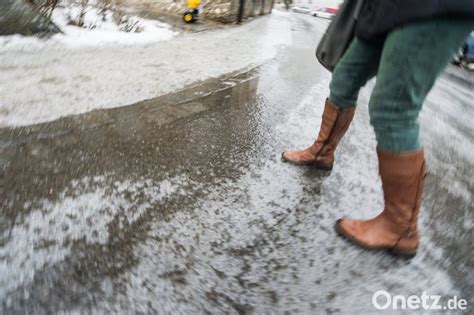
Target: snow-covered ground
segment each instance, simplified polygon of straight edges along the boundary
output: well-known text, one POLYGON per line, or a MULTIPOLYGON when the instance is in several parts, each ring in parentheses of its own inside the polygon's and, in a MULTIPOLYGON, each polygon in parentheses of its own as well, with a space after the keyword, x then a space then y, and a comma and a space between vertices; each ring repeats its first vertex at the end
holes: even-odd
POLYGON ((68 6, 58 7, 53 11, 52 20, 63 32, 63 34, 58 34, 46 39, 42 39, 32 36, 23 36, 19 35, 5 36, 0 36, 0 52, 23 51, 35 51, 46 47, 63 48, 76 48, 86 46, 93 46, 113 44, 130 45, 143 44, 171 39, 177 34, 169 25, 161 22, 144 19, 136 16, 129 16, 125 15, 118 17, 119 21, 113 17, 113 12, 109 10, 102 12, 99 8, 93 7, 88 7, 84 14, 82 27, 76 26, 71 22, 80 20, 81 9, 79 6, 69 5, 68 6))
MULTIPOLYGON (((291 45, 291 14, 274 10, 273 14, 250 22, 242 26, 201 33, 177 35, 172 40, 129 45, 103 45, 87 46, 79 45, 71 50, 72 45, 96 40, 89 34, 89 39, 81 39, 82 31, 76 30, 77 37, 67 36, 53 44, 41 43, 32 47, 31 39, 27 39, 29 48, 9 44, 7 39, 0 40, 0 127, 26 125, 51 121, 63 116, 84 113, 95 109, 117 107, 156 97, 183 87, 195 82, 259 64, 275 56, 279 45, 291 45)), ((102 38, 109 30, 97 30, 98 38, 102 38)), ((123 34, 119 36, 139 36, 139 34, 123 34)))
POLYGON ((128 45, 141 44, 171 39, 177 33, 173 31, 169 25, 161 22, 144 19, 136 16, 123 16, 120 22, 115 22, 112 11, 107 11, 101 15, 99 9, 91 8, 85 13, 84 20, 84 28, 68 25, 68 23, 71 19, 76 19, 80 12, 80 8, 68 6, 60 10, 54 10, 53 19, 58 26, 64 31, 65 35, 58 35, 60 41, 67 45, 72 47, 83 46, 90 46, 113 43, 123 44, 128 45))

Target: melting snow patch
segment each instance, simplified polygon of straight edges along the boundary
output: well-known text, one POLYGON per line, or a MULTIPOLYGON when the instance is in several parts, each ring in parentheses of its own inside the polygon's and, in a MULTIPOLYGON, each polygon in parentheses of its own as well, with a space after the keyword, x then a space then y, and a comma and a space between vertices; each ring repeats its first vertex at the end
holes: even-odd
MULTIPOLYGON (((180 176, 157 182, 147 179, 135 182, 128 181, 116 182, 110 186, 106 177, 98 176, 92 178, 88 177, 71 182, 70 186, 60 193, 57 199, 53 201, 46 199, 39 201, 38 205, 24 217, 18 220, 11 230, 9 239, 5 246, 0 247, 0 257, 6 258, 0 262, 0 300, 3 300, 8 293, 33 281, 35 274, 46 267, 63 261, 71 252, 71 245, 76 241, 82 240, 89 244, 106 244, 109 237, 108 225, 116 219, 121 229, 126 221, 130 224, 136 221, 146 210, 158 207, 170 196, 181 192, 180 187, 184 179, 180 176)), ((28 203, 23 207, 30 208, 32 204, 28 203)))

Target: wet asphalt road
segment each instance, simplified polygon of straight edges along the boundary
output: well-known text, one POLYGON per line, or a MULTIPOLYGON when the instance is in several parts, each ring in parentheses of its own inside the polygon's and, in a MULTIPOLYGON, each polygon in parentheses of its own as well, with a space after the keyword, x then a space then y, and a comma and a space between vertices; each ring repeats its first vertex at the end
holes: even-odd
POLYGON ((368 121, 367 103, 373 81, 362 91, 355 119, 338 150, 335 168, 329 173, 283 163, 280 159, 282 149, 302 147, 311 143, 317 131, 330 76, 314 59, 314 46, 326 23, 306 16, 291 14, 293 46, 281 48, 276 58, 264 64, 200 83, 168 95, 122 108, 96 111, 35 126, 0 130, 0 185, 1 189, 0 232, 0 313, 37 314, 66 312, 131 313, 360 313, 375 312, 371 300, 374 292, 383 289, 393 294, 420 295, 425 291, 448 298, 456 295, 473 305, 474 280, 473 263, 473 125, 474 76, 451 67, 441 77, 426 103, 421 120, 429 170, 421 219, 422 243, 418 255, 411 261, 353 247, 334 233, 333 224, 340 216, 371 217, 381 210, 383 203, 377 169, 374 135, 368 121))

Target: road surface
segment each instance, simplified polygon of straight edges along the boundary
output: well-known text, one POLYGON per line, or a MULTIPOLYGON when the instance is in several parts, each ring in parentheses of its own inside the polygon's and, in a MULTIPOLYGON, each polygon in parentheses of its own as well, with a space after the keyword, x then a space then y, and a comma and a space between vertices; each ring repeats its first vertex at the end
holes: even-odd
POLYGON ((265 33, 270 22, 280 19, 291 28, 291 45, 281 45, 272 59, 193 84, 184 89, 129 106, 70 116, 42 124, 0 129, 0 185, 2 194, 0 216, 0 314, 77 312, 92 313, 296 313, 307 314, 336 313, 349 314, 375 312, 371 296, 380 289, 395 295, 443 295, 443 301, 454 296, 466 299, 472 309, 474 287, 472 194, 474 186, 473 76, 456 68, 447 68, 430 94, 420 118, 429 169, 420 221, 422 247, 416 257, 408 260, 393 257, 384 252, 372 252, 355 247, 336 235, 333 227, 335 220, 343 216, 369 218, 382 210, 383 203, 375 150, 375 138, 368 121, 367 105, 373 81, 361 93, 355 119, 337 151, 337 161, 331 173, 281 162, 280 154, 283 149, 304 147, 313 141, 318 129, 331 75, 314 60, 314 48, 328 22, 290 12, 252 21, 265 33))

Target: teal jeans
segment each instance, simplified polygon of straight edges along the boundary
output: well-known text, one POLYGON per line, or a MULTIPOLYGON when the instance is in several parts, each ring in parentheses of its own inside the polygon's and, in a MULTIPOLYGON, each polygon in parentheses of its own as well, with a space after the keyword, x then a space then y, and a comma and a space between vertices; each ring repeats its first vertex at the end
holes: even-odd
POLYGON ((474 28, 474 20, 450 19, 437 19, 427 21, 412 23, 396 29, 389 33, 384 42, 368 42, 355 38, 334 70, 330 86, 330 94, 329 98, 337 107, 344 108, 356 105, 359 91, 369 79, 376 76, 376 83, 371 95, 369 103, 370 122, 374 129, 378 146, 381 150, 397 153, 415 151, 421 148, 419 123, 418 117, 424 101, 439 74, 441 73, 460 46, 474 28))

